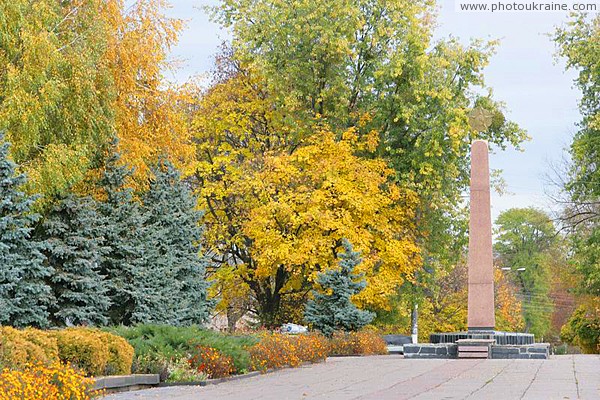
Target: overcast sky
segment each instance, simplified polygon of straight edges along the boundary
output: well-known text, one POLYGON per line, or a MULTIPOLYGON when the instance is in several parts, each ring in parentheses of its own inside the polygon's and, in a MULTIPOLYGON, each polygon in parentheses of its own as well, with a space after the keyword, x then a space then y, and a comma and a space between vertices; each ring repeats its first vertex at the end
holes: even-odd
MULTIPOLYGON (((502 169, 510 194, 502 196, 492 195, 492 214, 493 220, 503 210, 513 207, 534 206, 547 209, 550 205, 545 195, 546 186, 545 177, 549 164, 560 160, 576 129, 576 124, 580 117, 577 109, 578 93, 573 87, 574 72, 564 73, 564 61, 556 62, 554 45, 547 35, 567 19, 567 15, 559 12, 523 13, 462 13, 455 11, 454 0, 439 1, 439 14, 436 38, 442 38, 451 35, 467 42, 472 38, 501 39, 501 44, 485 73, 487 84, 493 88, 495 98, 506 103, 509 117, 527 130, 532 139, 524 145, 524 152, 511 151, 494 153, 490 158, 491 168, 502 169)), ((228 34, 210 21, 201 7, 216 1, 200 0, 172 0, 173 8, 169 11, 170 15, 187 20, 187 27, 171 56, 181 61, 180 69, 169 77, 182 83, 191 77, 206 74, 211 68, 214 55, 220 43, 228 39, 228 34)))

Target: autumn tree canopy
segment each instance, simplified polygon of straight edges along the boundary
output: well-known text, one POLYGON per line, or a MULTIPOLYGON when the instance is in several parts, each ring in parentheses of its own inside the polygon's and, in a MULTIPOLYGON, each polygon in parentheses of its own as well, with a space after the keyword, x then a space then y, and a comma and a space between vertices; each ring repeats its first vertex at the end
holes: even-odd
POLYGON ((12 155, 28 174, 30 191, 39 192, 52 197, 82 182, 90 170, 98 168, 110 139, 116 134, 120 139, 124 160, 135 167, 137 182, 143 182, 148 170, 147 163, 154 161, 159 154, 168 154, 174 163, 185 170, 193 153, 184 111, 187 104, 186 90, 171 88, 162 76, 169 65, 167 57, 170 46, 176 42, 182 23, 164 16, 161 12, 166 4, 163 0, 139 1, 127 6, 123 0, 80 0, 65 2, 50 0, 32 1, 18 0, 0 4, 0 130, 6 131, 7 139, 13 144, 12 155))
POLYGON ((386 299, 419 264, 419 250, 415 244, 412 225, 416 200, 415 193, 389 182, 393 172, 382 160, 361 158, 355 154, 359 149, 376 145, 377 137, 372 143, 360 141, 355 129, 350 128, 339 139, 325 127, 316 130, 297 145, 291 145, 285 133, 285 126, 273 116, 270 100, 261 89, 260 83, 246 71, 240 71, 211 88, 201 100, 194 124, 197 146, 196 176, 207 228, 205 239, 218 266, 215 276, 217 288, 224 290, 223 299, 236 298, 233 292, 251 292, 257 302, 259 315, 267 325, 281 322, 281 308, 303 302, 313 286, 317 273, 335 265, 342 239, 347 238, 363 253, 364 261, 360 267, 367 277, 368 286, 356 300, 365 306, 383 308, 388 307, 386 299), (233 279, 240 284, 229 284, 233 279))
POLYGON ((416 193, 418 198, 414 212, 415 239, 421 250, 423 262, 430 268, 450 268, 457 263, 464 248, 466 214, 460 196, 468 186, 469 146, 474 138, 484 139, 501 149, 518 145, 528 137, 516 124, 505 119, 502 104, 494 100, 483 79, 483 70, 493 54, 496 42, 475 41, 466 46, 453 39, 436 41, 432 39, 435 22, 435 4, 430 1, 332 0, 325 4, 302 0, 284 1, 224 0, 212 10, 214 19, 232 31, 232 56, 261 81, 261 91, 268 99, 271 118, 279 124, 278 136, 293 148, 325 124, 338 141, 350 127, 361 141, 377 144, 356 150, 355 154, 361 158, 382 160, 395 172, 389 178, 400 186, 416 193), (468 113, 476 106, 492 111, 492 125, 484 132, 473 132, 468 123, 468 113))

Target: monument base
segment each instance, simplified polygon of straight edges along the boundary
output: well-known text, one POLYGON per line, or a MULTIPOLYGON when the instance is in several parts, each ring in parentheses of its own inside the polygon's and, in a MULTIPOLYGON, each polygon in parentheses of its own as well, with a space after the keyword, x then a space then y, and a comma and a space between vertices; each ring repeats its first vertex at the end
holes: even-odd
POLYGON ((470 330, 466 332, 440 333, 435 333, 430 335, 430 343, 455 343, 459 340, 464 339, 493 339, 496 345, 530 345, 535 343, 533 334, 525 333, 509 332, 490 330, 470 330))
POLYGON ((550 354, 550 345, 546 343, 535 343, 533 334, 490 330, 472 330, 465 332, 441 333, 430 334, 430 343, 410 344, 404 344, 404 358, 443 358, 447 359, 468 358, 515 359, 547 359, 550 354), (485 349, 477 348, 484 345, 485 349))

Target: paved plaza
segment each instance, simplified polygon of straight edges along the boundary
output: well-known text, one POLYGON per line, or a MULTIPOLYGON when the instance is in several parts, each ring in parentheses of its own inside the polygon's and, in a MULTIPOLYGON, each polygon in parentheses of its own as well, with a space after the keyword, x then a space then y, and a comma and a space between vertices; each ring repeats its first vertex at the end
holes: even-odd
POLYGON ((260 376, 203 387, 190 386, 158 388, 106 396, 105 400, 142 400, 171 399, 182 400, 205 399, 244 399, 253 400, 312 399, 417 399, 421 400, 466 399, 600 399, 600 356, 586 355, 553 356, 548 360, 426 360, 404 359, 400 356, 386 356, 329 358, 327 362, 294 369, 286 369, 260 376))

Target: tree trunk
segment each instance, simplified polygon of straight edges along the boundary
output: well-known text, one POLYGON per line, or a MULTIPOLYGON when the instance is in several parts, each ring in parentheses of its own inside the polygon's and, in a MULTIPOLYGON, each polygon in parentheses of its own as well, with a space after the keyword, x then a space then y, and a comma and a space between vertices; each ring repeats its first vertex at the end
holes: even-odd
POLYGON ((288 278, 288 274, 283 265, 278 267, 275 277, 271 277, 261 282, 253 282, 250 286, 255 293, 258 304, 258 317, 262 324, 268 329, 273 329, 288 321, 284 321, 285 317, 280 312, 282 297, 281 292, 288 278))

